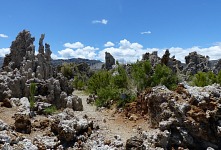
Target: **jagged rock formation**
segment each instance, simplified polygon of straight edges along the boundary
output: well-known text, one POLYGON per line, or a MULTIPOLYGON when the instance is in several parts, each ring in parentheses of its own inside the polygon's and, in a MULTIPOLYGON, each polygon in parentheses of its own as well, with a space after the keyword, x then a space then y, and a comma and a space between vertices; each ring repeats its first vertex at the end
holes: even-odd
POLYGON ((143 93, 142 100, 140 100, 146 107, 137 106, 138 111, 144 111, 148 114, 152 127, 154 127, 153 131, 149 132, 143 132, 142 137, 144 140, 144 144, 147 148, 160 147, 165 149, 169 149, 173 148, 177 149, 179 147, 191 149, 206 149, 207 147, 211 147, 215 149, 221 149, 221 126, 220 122, 221 118, 221 110, 220 103, 221 90, 219 85, 215 85, 203 87, 192 87, 185 84, 180 84, 176 91, 172 91, 168 90, 165 86, 161 86, 155 87, 143 93))
POLYGON ((216 74, 218 74, 221 69, 221 59, 219 59, 217 63, 215 65, 213 69, 213 72, 216 74))
POLYGON ((114 58, 110 53, 106 52, 105 53, 105 61, 104 68, 108 70, 112 69, 112 66, 115 65, 115 59, 114 58))
POLYGON ((66 105, 63 97, 62 97, 61 93, 66 93, 66 96, 72 94, 73 89, 72 85, 68 81, 68 79, 61 74, 58 74, 51 64, 51 54, 50 45, 46 43, 43 46, 43 41, 45 36, 43 33, 39 41, 39 47, 38 51, 39 53, 35 56, 35 46, 33 45, 35 38, 31 36, 29 31, 24 30, 19 33, 15 40, 12 44, 10 48, 10 54, 6 55, 2 69, 0 73, 0 102, 6 98, 11 98, 16 97, 14 98, 28 97, 30 96, 30 92, 29 88, 31 83, 35 82, 37 86, 36 91, 36 96, 38 96, 38 100, 41 101, 46 100, 50 103, 55 105, 59 108, 66 105))
POLYGON ((163 64, 167 66, 172 69, 172 70, 174 73, 179 72, 183 69, 183 65, 182 67, 181 62, 175 59, 175 57, 174 55, 171 59, 170 56, 170 54, 168 48, 165 52, 165 54, 161 57, 163 58, 158 57, 158 55, 157 51, 152 52, 151 54, 149 53, 145 53, 142 58, 142 60, 149 60, 152 66, 154 67, 158 64, 163 64))
POLYGON ((189 55, 185 57, 186 63, 187 66, 184 68, 183 72, 184 74, 188 74, 192 75, 195 74, 200 71, 205 72, 207 72, 211 70, 210 68, 211 68, 209 61, 209 57, 207 55, 206 57, 199 54, 196 53, 198 52, 192 52, 190 53, 189 54, 189 55))
POLYGON ((150 54, 151 53, 147 53, 143 54, 142 59, 143 60, 149 60, 152 66, 155 66, 160 63, 161 59, 160 61, 160 57, 158 57, 158 52, 156 51, 153 52, 150 54))
POLYGON ((184 66, 182 66, 180 61, 175 59, 175 56, 174 56, 170 58, 170 53, 168 49, 165 51, 165 53, 162 58, 161 60, 161 64, 164 64, 170 68, 171 68, 174 73, 182 71, 183 67, 184 66))

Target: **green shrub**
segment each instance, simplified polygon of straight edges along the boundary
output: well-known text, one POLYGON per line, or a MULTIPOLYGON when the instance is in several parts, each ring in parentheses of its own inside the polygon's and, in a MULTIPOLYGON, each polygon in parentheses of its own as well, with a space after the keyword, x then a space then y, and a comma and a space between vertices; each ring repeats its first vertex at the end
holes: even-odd
POLYGON ((52 106, 45 108, 43 112, 47 115, 50 115, 56 112, 57 110, 56 106, 52 105, 52 106))
MULTIPOLYGON (((217 83, 217 80, 219 83, 219 74, 216 76, 213 72, 209 71, 211 72, 199 72, 192 77, 192 83, 193 85, 201 87, 213 84, 213 83, 217 83)), ((221 77, 221 74, 220 75, 221 77)))
POLYGON ((111 75, 108 71, 102 70, 100 71, 99 71, 92 75, 93 76, 89 79, 88 84, 88 91, 91 93, 97 94, 99 89, 101 89, 107 87, 109 84, 110 86, 111 75))
POLYGON ((121 93, 118 101, 117 102, 117 107, 119 108, 120 107, 124 107, 127 103, 131 103, 132 102, 136 99, 136 95, 134 94, 130 91, 126 91, 126 92, 121 93))
POLYGON ((31 83, 30 86, 30 95, 29 99, 30 103, 30 108, 33 109, 34 108, 35 100, 34 95, 35 97, 36 89, 36 83, 31 83))
POLYGON ((218 74, 216 79, 218 80, 216 80, 217 82, 217 83, 221 85, 221 69, 218 74))
POLYGON ((74 88, 80 90, 82 90, 84 88, 85 84, 86 83, 82 80, 84 79, 82 79, 77 76, 75 76, 73 83, 74 88))
POLYGON ((72 64, 64 63, 63 63, 61 67, 61 73, 66 77, 69 79, 73 77, 73 73, 72 69, 73 65, 72 64))
POLYGON ((101 107, 101 106, 108 107, 108 106, 110 102, 110 100, 115 100, 119 99, 119 93, 118 89, 114 88, 110 86, 109 86, 102 88, 98 89, 97 94, 98 98, 95 102, 96 106, 101 107))
POLYGON ((111 78, 111 84, 117 88, 119 89, 122 88, 128 88, 128 83, 129 85, 127 73, 125 69, 122 67, 124 66, 118 65, 116 69, 114 71, 111 78))
POLYGON ((164 85, 168 88, 171 89, 175 89, 178 83, 178 79, 177 75, 173 73, 171 69, 165 65, 158 64, 155 69, 153 76, 151 78, 151 86, 164 85))
POLYGON ((149 84, 149 80, 148 79, 150 75, 151 69, 151 65, 149 61, 139 61, 137 62, 133 64, 132 63, 132 67, 131 74, 133 79, 137 87, 138 91, 145 89, 149 84))

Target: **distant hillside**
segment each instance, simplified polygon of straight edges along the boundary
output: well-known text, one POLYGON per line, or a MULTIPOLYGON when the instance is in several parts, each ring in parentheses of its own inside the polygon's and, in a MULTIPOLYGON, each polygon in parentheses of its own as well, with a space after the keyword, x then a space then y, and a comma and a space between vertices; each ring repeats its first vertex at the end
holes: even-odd
POLYGON ((63 63, 84 63, 82 62, 89 64, 87 65, 92 66, 99 63, 103 63, 101 61, 97 60, 93 60, 78 58, 73 58, 69 59, 62 59, 52 60, 52 65, 55 66, 61 65, 63 63))
MULTIPOLYGON (((96 64, 102 64, 102 62, 98 60, 80 59, 82 58, 74 58, 70 59, 62 59, 52 60, 52 65, 55 66, 61 65, 61 64, 65 62, 68 63, 83 63, 83 62, 88 64, 89 66, 93 66, 95 65, 96 67, 96 64)), ((4 60, 4 57, 0 57, 0 66, 1 68, 4 60)))

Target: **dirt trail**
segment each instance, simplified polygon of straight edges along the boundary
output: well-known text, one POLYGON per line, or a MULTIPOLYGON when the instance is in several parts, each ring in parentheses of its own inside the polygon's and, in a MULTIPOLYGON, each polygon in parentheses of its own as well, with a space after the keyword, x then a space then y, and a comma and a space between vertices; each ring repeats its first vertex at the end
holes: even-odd
POLYGON ((127 139, 138 134, 138 132, 144 130, 148 130, 149 126, 146 120, 142 119, 140 119, 136 121, 131 121, 126 118, 123 113, 116 113, 116 109, 108 109, 96 110, 96 106, 89 104, 87 104, 86 100, 88 96, 84 93, 80 91, 74 91, 74 93, 73 94, 78 96, 83 99, 82 100, 83 105, 84 109, 83 111, 77 111, 75 112, 76 116, 82 116, 86 114, 87 115, 89 119, 93 120, 95 124, 99 125, 100 129, 100 134, 104 136, 107 140, 112 138, 113 140, 114 136, 119 135, 124 143, 125 144, 127 139), (140 130, 137 129, 141 128, 140 129, 140 130))

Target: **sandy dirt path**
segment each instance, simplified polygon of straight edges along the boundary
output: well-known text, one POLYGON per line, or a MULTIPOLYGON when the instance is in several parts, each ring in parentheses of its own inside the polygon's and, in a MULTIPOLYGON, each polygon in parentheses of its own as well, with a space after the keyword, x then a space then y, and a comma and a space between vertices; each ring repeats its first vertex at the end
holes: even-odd
POLYGON ((119 135, 121 138, 124 144, 125 144, 127 139, 131 137, 136 135, 143 130, 148 130, 149 126, 146 120, 142 119, 140 119, 136 121, 131 121, 127 118, 125 117, 123 113, 116 113, 116 109, 112 108, 113 109, 103 109, 98 111, 94 105, 88 104, 87 104, 86 100, 88 96, 84 92, 80 91, 74 91, 74 93, 73 94, 78 96, 83 99, 82 100, 83 105, 84 109, 83 111, 75 111, 76 116, 80 117, 84 115, 87 115, 89 119, 93 120, 95 125, 99 125, 100 129, 100 134, 105 137, 106 140, 113 139, 115 135, 119 135))

